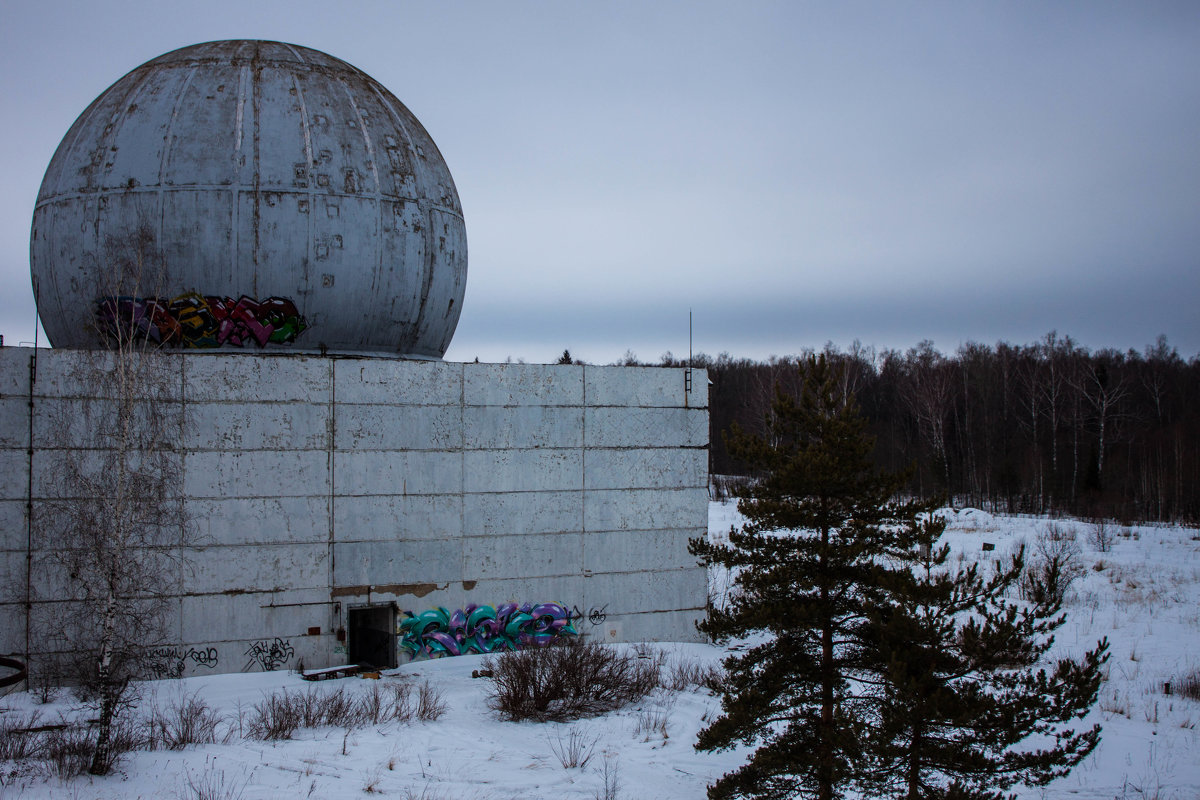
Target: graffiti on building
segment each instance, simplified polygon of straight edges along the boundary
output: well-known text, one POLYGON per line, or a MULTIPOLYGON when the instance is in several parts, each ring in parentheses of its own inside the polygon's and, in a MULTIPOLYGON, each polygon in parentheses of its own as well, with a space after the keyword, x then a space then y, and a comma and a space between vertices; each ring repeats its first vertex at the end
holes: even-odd
POLYGON ((579 609, 578 606, 573 606, 571 611, 574 618, 579 619, 586 618, 592 626, 598 626, 604 623, 607 617, 606 608, 607 610, 607 604, 599 608, 594 607, 590 608, 586 614, 579 609))
POLYGON ((563 637, 578 635, 571 621, 577 616, 565 606, 557 603, 525 604, 506 603, 497 607, 472 604, 452 612, 442 607, 424 611, 418 614, 406 610, 406 618, 400 624, 401 639, 399 649, 414 658, 492 652, 505 649, 514 650, 531 646, 544 646, 563 637))
POLYGON ((273 641, 261 640, 252 643, 245 653, 250 658, 244 667, 242 672, 248 672, 257 664, 264 672, 278 669, 287 663, 294 654, 294 648, 289 641, 276 636, 273 641))
POLYGON ((214 646, 201 650, 190 648, 185 651, 177 647, 160 647, 148 649, 143 655, 144 663, 149 676, 157 679, 181 677, 189 660, 197 666, 212 669, 219 664, 218 650, 214 646))
POLYGON ((236 300, 228 297, 205 296, 192 292, 170 299, 151 297, 144 298, 107 296, 97 299, 95 313, 96 326, 106 338, 115 338, 119 335, 148 340, 156 344, 194 348, 241 347, 251 343, 263 348, 269 343, 290 343, 309 326, 291 299, 272 296, 260 301, 244 296, 236 300))

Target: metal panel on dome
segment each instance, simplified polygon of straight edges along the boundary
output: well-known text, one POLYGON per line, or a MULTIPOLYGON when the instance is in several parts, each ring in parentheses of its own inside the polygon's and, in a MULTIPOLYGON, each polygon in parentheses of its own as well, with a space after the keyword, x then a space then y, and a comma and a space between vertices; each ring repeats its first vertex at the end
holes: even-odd
POLYGON ((184 346, 325 348, 335 352, 378 352, 440 358, 454 333, 466 287, 466 237, 461 206, 449 171, 431 138, 409 110, 373 79, 346 63, 315 50, 276 42, 232 41, 200 44, 168 53, 133 70, 94 101, 70 129, 48 166, 34 213, 30 263, 43 325, 54 347, 102 347, 92 319, 100 290, 131 239, 148 236, 163 256, 163 273, 138 290, 168 300, 185 295, 212 299, 214 315, 236 306, 240 314, 284 313, 306 323, 291 337, 240 337, 171 342, 184 346))

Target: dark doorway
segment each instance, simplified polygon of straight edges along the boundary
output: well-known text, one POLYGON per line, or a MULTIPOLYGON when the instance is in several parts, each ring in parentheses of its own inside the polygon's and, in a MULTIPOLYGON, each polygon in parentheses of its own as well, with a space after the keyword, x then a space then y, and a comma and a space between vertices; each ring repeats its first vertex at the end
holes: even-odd
POLYGON ((349 633, 348 654, 350 662, 384 669, 397 667, 397 653, 395 627, 395 609, 391 604, 349 609, 349 633))

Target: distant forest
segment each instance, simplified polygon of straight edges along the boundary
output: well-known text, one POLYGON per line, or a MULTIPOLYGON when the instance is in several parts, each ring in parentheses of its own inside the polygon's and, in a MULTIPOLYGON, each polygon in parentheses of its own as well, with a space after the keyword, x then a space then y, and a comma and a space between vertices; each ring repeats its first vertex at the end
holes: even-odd
MULTIPOLYGON (((1184 361, 1163 336, 1143 351, 1090 350, 1052 332, 1033 345, 964 345, 952 354, 942 354, 926 341, 905 352, 851 346, 847 352, 828 346, 825 355, 845 366, 845 392, 855 395, 876 437, 876 461, 887 469, 914 468, 910 488, 919 497, 942 496, 952 503, 1012 513, 1056 513, 1123 520, 1200 521, 1200 356, 1184 361)), ((692 366, 707 368, 710 380, 711 473, 736 476, 745 472, 726 452, 723 435, 733 423, 761 434, 775 387, 795 395, 799 390, 795 357, 773 358, 764 363, 722 355, 693 357, 692 366)), ((684 366, 687 362, 666 354, 663 366, 684 366)))

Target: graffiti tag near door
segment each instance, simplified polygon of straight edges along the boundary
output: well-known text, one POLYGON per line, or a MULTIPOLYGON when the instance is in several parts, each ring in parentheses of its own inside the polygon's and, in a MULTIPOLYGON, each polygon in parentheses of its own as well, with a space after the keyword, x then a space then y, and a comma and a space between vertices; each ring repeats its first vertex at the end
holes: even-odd
POLYGON ((442 607, 425 611, 418 614, 406 610, 407 618, 399 625, 402 636, 399 649, 414 658, 492 652, 505 649, 514 650, 532 646, 544 646, 563 637, 578 635, 572 622, 575 615, 566 606, 556 603, 543 603, 538 605, 507 603, 498 607, 472 604, 452 612, 442 607))
POLYGON ((255 664, 259 665, 263 671, 269 671, 277 669, 284 665, 294 654, 294 649, 289 641, 276 637, 273 642, 266 640, 255 641, 244 653, 250 657, 242 672, 249 672, 255 664))

